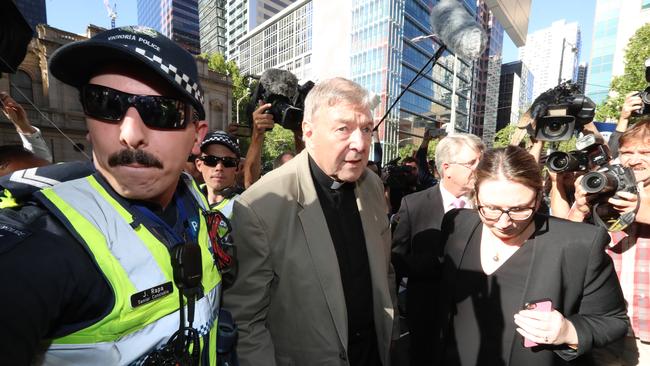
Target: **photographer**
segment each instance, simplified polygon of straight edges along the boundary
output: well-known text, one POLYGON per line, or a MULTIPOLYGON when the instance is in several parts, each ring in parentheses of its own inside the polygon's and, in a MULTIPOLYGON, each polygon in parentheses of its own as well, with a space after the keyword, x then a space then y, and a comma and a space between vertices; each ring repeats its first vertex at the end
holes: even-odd
POLYGON ((41 131, 31 124, 23 107, 12 98, 6 92, 0 92, 0 108, 8 120, 13 123, 18 133, 23 145, 24 149, 33 153, 38 158, 43 159, 51 163, 53 158, 50 150, 42 136, 41 131))
POLYGON ((427 127, 424 134, 421 145, 416 152, 415 157, 417 165, 418 176, 417 185, 417 192, 433 186, 438 183, 437 179, 433 175, 428 165, 427 156, 429 144, 432 139, 443 136, 443 134, 438 134, 437 136, 433 136, 431 131, 427 127))
MULTIPOLYGON (((616 192, 616 195, 606 200, 619 215, 637 210, 634 222, 622 231, 609 232, 612 240, 606 251, 613 259, 628 306, 628 314, 631 320, 631 330, 624 339, 605 348, 594 351, 594 356, 600 365, 650 365, 650 306, 647 301, 650 279, 647 275, 650 252, 650 203, 648 199, 650 192, 650 118, 639 122, 621 135, 619 153, 621 165, 632 170, 636 181, 639 195, 629 192, 616 192)), ((578 178, 575 183, 575 202, 570 211, 568 218, 574 221, 583 221, 592 214, 592 205, 607 198, 599 194, 588 194, 581 183, 582 178, 578 178)))
POLYGON ((620 137, 627 129, 629 124, 629 120, 633 113, 643 108, 644 104, 638 92, 632 92, 627 94, 619 118, 615 131, 611 135, 608 142, 613 158, 618 156, 619 142, 620 137))

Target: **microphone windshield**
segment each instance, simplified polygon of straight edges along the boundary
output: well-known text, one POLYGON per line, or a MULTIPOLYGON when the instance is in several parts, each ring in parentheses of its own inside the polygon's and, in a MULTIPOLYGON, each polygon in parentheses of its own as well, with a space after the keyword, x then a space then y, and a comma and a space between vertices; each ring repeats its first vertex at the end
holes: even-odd
POLYGON ((289 71, 278 69, 267 69, 260 77, 260 83, 268 94, 280 95, 286 97, 290 100, 294 100, 295 96, 298 91, 298 80, 296 76, 289 71))
POLYGON ((460 56, 470 59, 477 59, 485 49, 487 41, 487 37, 484 31, 458 0, 440 0, 432 9, 430 19, 433 33, 436 34, 443 43, 460 56))

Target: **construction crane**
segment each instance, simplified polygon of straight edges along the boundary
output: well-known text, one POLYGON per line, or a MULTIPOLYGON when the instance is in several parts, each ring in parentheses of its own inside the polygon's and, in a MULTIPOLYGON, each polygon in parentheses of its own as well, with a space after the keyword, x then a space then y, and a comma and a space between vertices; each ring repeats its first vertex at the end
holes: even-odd
POLYGON ((107 9, 109 18, 111 19, 111 29, 115 29, 115 21, 117 17, 116 8, 116 3, 111 9, 109 2, 109 0, 103 0, 104 4, 106 9, 107 9))

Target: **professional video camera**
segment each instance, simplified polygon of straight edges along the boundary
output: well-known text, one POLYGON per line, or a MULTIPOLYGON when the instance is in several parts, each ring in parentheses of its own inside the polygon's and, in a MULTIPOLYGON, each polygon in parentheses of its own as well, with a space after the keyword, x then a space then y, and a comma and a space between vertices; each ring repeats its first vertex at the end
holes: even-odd
POLYGON ((602 138, 593 134, 587 134, 577 140, 576 143, 577 150, 566 152, 557 151, 550 154, 546 161, 546 165, 549 170, 556 173, 563 172, 585 171, 606 165, 611 159, 609 151, 602 138))
POLYGON ((247 108, 247 113, 250 117, 253 112, 258 106, 258 102, 270 103, 273 105, 264 113, 269 113, 273 115, 274 121, 286 129, 295 130, 300 130, 303 117, 304 102, 308 93, 315 84, 310 81, 300 85, 296 76, 289 71, 277 69, 267 69, 261 76, 258 84, 251 94, 250 102, 247 108))
POLYGON ((392 189, 398 189, 402 191, 408 191, 417 184, 417 176, 413 172, 414 167, 406 165, 398 165, 399 157, 397 157, 387 163, 384 167, 384 173, 383 175, 385 184, 389 186, 392 189))
MULTIPOLYGON (((637 110, 632 112, 633 115, 638 116, 650 114, 650 86, 640 92, 635 94, 640 97, 643 103, 643 106, 637 110)), ((650 58, 645 61, 645 78, 647 83, 650 83, 650 58)))
POLYGON ((582 130, 583 126, 593 120, 595 113, 595 103, 589 98, 583 95, 578 85, 567 81, 545 92, 536 99, 532 107, 535 126, 528 125, 528 132, 530 136, 538 140, 545 141, 558 141, 569 140, 576 130, 578 132, 582 130))

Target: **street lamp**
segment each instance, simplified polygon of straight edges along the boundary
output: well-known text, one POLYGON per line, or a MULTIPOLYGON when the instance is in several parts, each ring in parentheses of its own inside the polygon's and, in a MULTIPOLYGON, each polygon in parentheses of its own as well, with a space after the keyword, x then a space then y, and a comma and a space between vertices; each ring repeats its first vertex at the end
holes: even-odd
POLYGON ((562 80, 562 76, 563 62, 564 54, 566 43, 570 43, 568 44, 573 47, 571 47, 571 52, 576 53, 577 53, 578 49, 576 45, 567 41, 565 36, 563 39, 562 48, 562 50, 560 64, 558 79, 558 85, 561 84, 562 80))
POLYGON ((239 113, 240 115, 239 110, 240 112, 239 106, 241 101, 247 97, 248 97, 248 95, 244 95, 244 96, 238 99, 236 103, 236 124, 239 125, 240 123, 239 113))

